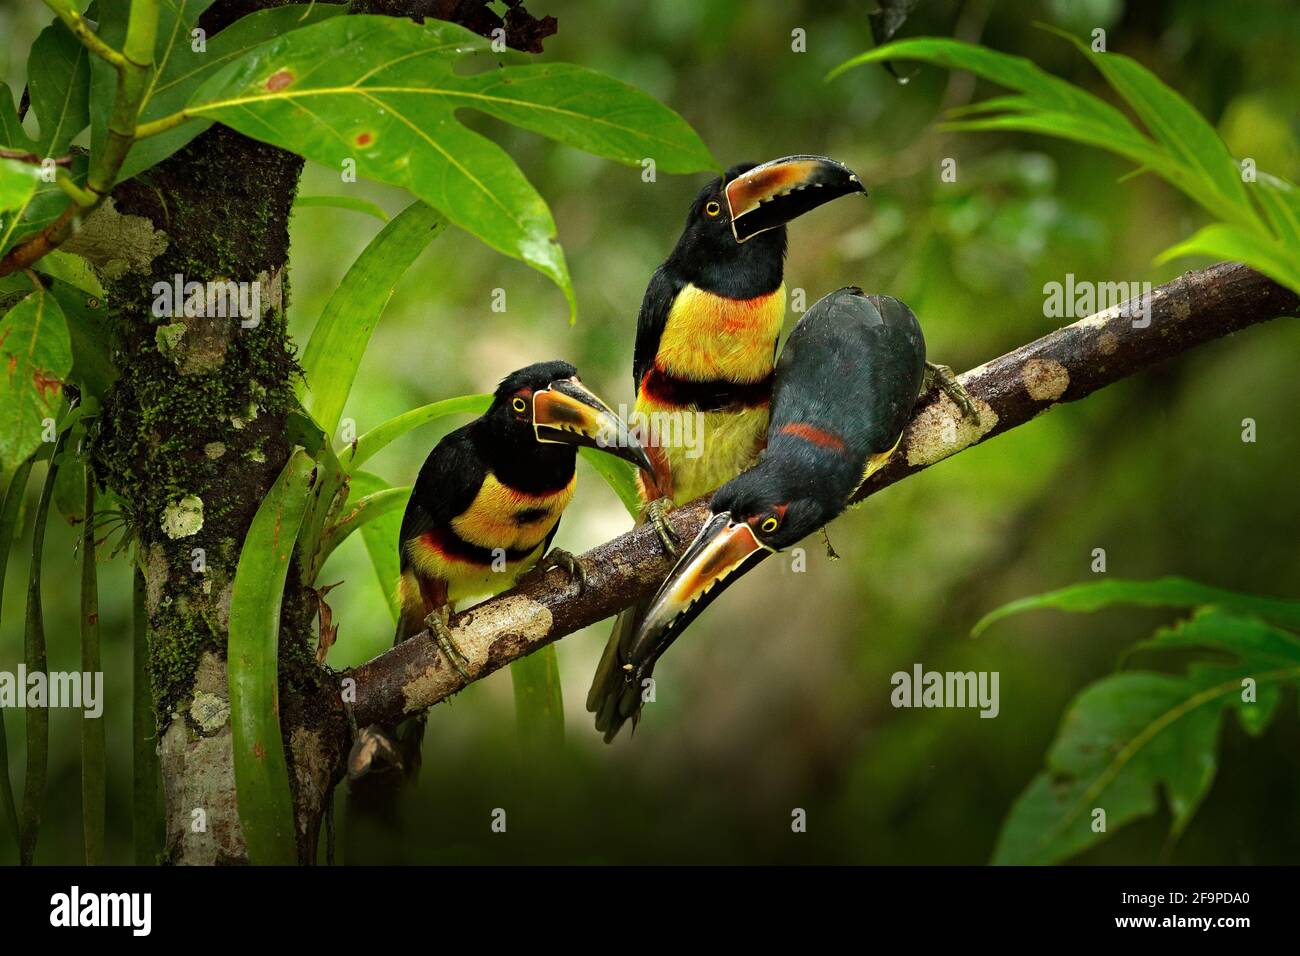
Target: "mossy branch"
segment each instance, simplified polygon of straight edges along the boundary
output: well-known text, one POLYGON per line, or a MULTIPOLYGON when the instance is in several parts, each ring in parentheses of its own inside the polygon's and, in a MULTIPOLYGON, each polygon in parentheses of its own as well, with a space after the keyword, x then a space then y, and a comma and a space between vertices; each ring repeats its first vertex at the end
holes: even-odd
MULTIPOLYGON (((1132 376, 1195 346, 1282 315, 1300 316, 1300 297, 1239 263, 1223 263, 1185 275, 1151 291, 1148 318, 1136 319, 1121 305, 1057 330, 960 376, 980 412, 980 424, 964 419, 947 396, 932 391, 921 398, 894 457, 857 492, 858 500, 959 452, 1027 422, 1057 404, 1079 400, 1116 381, 1132 376)), ((469 659, 470 681, 479 679, 561 637, 614 614, 654 591, 672 566, 653 529, 643 525, 581 556, 588 584, 582 592, 561 572, 552 572, 457 615, 450 621, 454 640, 469 659)), ((469 683, 447 662, 427 630, 343 676, 355 680, 352 708, 357 724, 387 723, 440 702, 469 683)), ((708 514, 707 496, 671 511, 671 520, 684 541, 695 535, 708 514)))

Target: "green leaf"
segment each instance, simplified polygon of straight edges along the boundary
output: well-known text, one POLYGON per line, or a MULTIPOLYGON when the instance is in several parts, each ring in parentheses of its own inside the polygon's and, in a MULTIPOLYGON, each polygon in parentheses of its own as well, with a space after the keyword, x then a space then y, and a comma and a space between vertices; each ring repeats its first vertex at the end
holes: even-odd
POLYGON ((326 305, 303 354, 304 405, 327 435, 334 433, 369 339, 392 294, 393 286, 429 242, 445 227, 445 221, 424 203, 415 201, 380 231, 354 263, 326 305))
POLYGON ((28 457, 41 445, 44 419, 56 419, 62 396, 62 385, 71 368, 72 358, 67 323, 56 298, 43 288, 24 297, 0 319, 0 468, 9 469, 28 457))
POLYGON ((35 151, 35 143, 27 134, 18 117, 15 100, 8 84, 0 83, 0 146, 31 153, 35 151))
POLYGON ((1189 195, 1218 217, 1250 230, 1259 230, 1261 224, 1247 196, 1237 165, 1214 129, 1191 104, 1147 69, 1130 57, 1114 52, 1095 53, 1090 46, 1068 32, 1052 27, 1045 28, 1070 41, 1086 56, 1115 90, 1129 105, 1178 164, 1195 173, 1189 180, 1195 191, 1189 195))
MULTIPOLYGON (((0 213, 0 254, 6 252, 23 239, 37 232, 55 220, 67 207, 70 199, 56 183, 38 181, 35 190, 15 213, 6 212, 0 213)), ((83 153, 74 154, 68 173, 70 180, 79 185, 84 185, 88 168, 88 159, 83 153)))
POLYGON ((52 278, 57 279, 101 301, 105 295, 101 284, 89 262, 80 256, 55 249, 44 254, 33 267, 37 271, 52 278))
POLYGON ((132 825, 133 860, 136 865, 156 866, 160 857, 161 789, 161 776, 157 750, 155 713, 149 666, 149 628, 145 579, 138 565, 133 574, 132 621, 132 825))
POLYGON ((316 207, 336 208, 363 213, 374 217, 385 223, 390 220, 389 215, 377 204, 361 198, 335 195, 319 195, 303 196, 299 195, 295 200, 294 209, 316 207))
MULTIPOLYGON (((67 324, 72 362, 67 378, 81 389, 84 398, 90 396, 102 399, 118 376, 118 371, 112 361, 112 333, 110 315, 103 297, 83 290, 63 281, 53 281, 50 291, 61 307, 67 324)), ((55 253, 49 253, 40 260, 42 264, 55 253)))
POLYGON ((579 451, 582 458, 607 484, 615 493, 630 515, 636 517, 640 514, 642 503, 636 482, 637 468, 630 463, 612 456, 598 449, 582 447, 579 451))
POLYGON ((372 522, 390 514, 396 514, 400 517, 404 511, 412 490, 411 486, 379 489, 359 497, 351 496, 336 521, 327 528, 320 546, 321 555, 319 560, 322 565, 331 553, 352 533, 372 522))
POLYGON ((1300 247, 1300 190, 1289 182, 1263 172, 1257 172, 1253 193, 1275 233, 1289 249, 1300 247))
POLYGON ((1085 689, 1070 706, 1047 758, 1047 766, 1013 805, 1000 835, 992 862, 999 864, 1047 864, 1060 862, 1099 843, 1127 823, 1157 812, 1159 791, 1166 793, 1175 837, 1183 831, 1211 786, 1217 766, 1216 750, 1221 714, 1236 708, 1246 729, 1258 734, 1276 707, 1279 685, 1300 680, 1300 659, 1279 666, 1273 652, 1280 642, 1294 643, 1292 637, 1249 618, 1217 612, 1199 616, 1161 633, 1156 642, 1165 647, 1217 645, 1231 650, 1242 662, 1229 667, 1194 664, 1181 676, 1134 671, 1106 678, 1085 689), (1246 679, 1254 680, 1260 694, 1255 702, 1243 700, 1246 679), (1105 833, 1093 832, 1095 810, 1105 811, 1105 833))
POLYGON ((556 648, 553 642, 511 663, 510 668, 515 703, 517 729, 521 742, 531 748, 555 748, 564 742, 564 717, 562 689, 556 648))
POLYGON ((8 159, 0 159, 0 235, 7 230, 8 214, 15 210, 22 210, 27 206, 38 185, 37 168, 31 164, 8 159))
POLYGON ((1183 256, 1203 255, 1215 258, 1240 261, 1290 289, 1300 293, 1300 247, 1225 223, 1216 223, 1203 228, 1189 238, 1166 249, 1157 258, 1157 263, 1164 263, 1183 256))
MULTIPOLYGON (((259 44, 295 29, 345 13, 346 5, 325 3, 287 5, 252 12, 206 40, 204 51, 196 51, 191 33, 199 16, 213 0, 184 3, 174 0, 178 4, 170 9, 164 4, 156 57, 159 68, 146 95, 139 121, 145 123, 179 112, 197 88, 224 66, 259 44)), ((177 151, 210 126, 211 120, 195 119, 175 128, 138 141, 131 149, 118 176, 118 183, 139 174, 177 151)))
POLYGON ((358 467, 396 439, 416 428, 433 422, 447 416, 465 414, 482 415, 491 403, 491 395, 469 395, 435 402, 411 410, 384 422, 362 435, 348 448, 341 453, 340 459, 344 467, 350 469, 358 467))
MULTIPOLYGON (((95 716, 83 711, 81 719, 82 771, 82 801, 84 856, 87 867, 103 864, 106 824, 106 794, 105 721, 102 714, 95 716)), ((81 669, 83 674, 102 673, 100 641, 98 591, 94 523, 95 507, 94 482, 83 467, 69 467, 68 471, 80 471, 83 476, 84 493, 83 512, 86 518, 82 525, 80 626, 81 632, 81 669)))
MULTIPOLYGON (((0 509, 0 612, 2 612, 5 578, 12 545, 19 530, 19 520, 22 504, 33 463, 29 458, 15 470, 6 490, 0 509)), ((3 708, 0 708, 0 813, 12 835, 15 847, 20 844, 20 827, 9 772, 8 750, 3 717, 3 708)), ((4 614, 0 614, 0 624, 4 614)))
POLYGON ((977 637, 999 620, 1027 611, 1048 608, 1075 613, 1088 613, 1114 606, 1167 607, 1183 608, 1210 605, 1245 614, 1251 614, 1291 627, 1300 627, 1300 601, 1243 594, 1177 577, 1167 577, 1148 581, 1113 579, 1076 585, 1010 602, 985 615, 972 629, 972 636, 977 637))
POLYGON ((361 175, 406 188, 486 243, 546 274, 563 290, 573 310, 572 288, 549 208, 501 147, 457 122, 456 110, 471 108, 597 154, 631 164, 652 157, 664 171, 688 171, 717 165, 684 120, 641 92, 595 72, 564 64, 507 67, 464 76, 452 69, 467 53, 488 50, 488 41, 457 25, 431 20, 423 24, 387 17, 345 16, 299 30, 258 47, 205 83, 186 106, 184 116, 216 119, 252 137, 289 149, 335 170, 352 160, 361 175))
POLYGON ((27 70, 31 107, 39 123, 39 133, 35 151, 43 157, 59 157, 65 153, 73 138, 89 124, 89 90, 90 70, 87 50, 61 21, 57 20, 42 31, 31 48, 27 70))
MULTIPOLYGON (((24 661, 28 674, 45 673, 48 681, 48 658, 44 622, 42 589, 44 540, 53 490, 59 467, 58 458, 66 439, 66 432, 59 436, 45 476, 35 518, 28 584, 24 639, 24 661)), ((26 709, 26 761, 22 812, 20 824, 20 859, 23 865, 32 865, 46 805, 47 795, 49 728, 49 706, 35 706, 26 709)))
POLYGON ((849 59, 831 72, 828 79, 866 63, 889 60, 917 60, 954 69, 964 69, 990 81, 1019 91, 1024 95, 996 97, 955 112, 959 119, 943 124, 944 129, 959 131, 1023 131, 1057 137, 1106 149, 1151 170, 1217 216, 1256 227, 1261 225, 1244 197, 1239 179, 1228 185, 1228 176, 1239 176, 1218 135, 1209 128, 1212 144, 1205 143, 1206 121, 1188 119, 1187 112, 1193 108, 1136 63, 1113 52, 1100 55, 1105 74, 1124 96, 1134 98, 1136 111, 1145 119, 1151 112, 1166 108, 1178 114, 1154 123, 1160 142, 1143 135, 1117 108, 1036 67, 1031 61, 955 40, 922 38, 895 42, 849 59), (1205 156, 1188 154, 1188 150, 1207 149, 1205 156))
MULTIPOLYGON (((402 513, 394 509, 365 524, 360 529, 364 543, 377 577, 380 588, 395 626, 398 620, 399 608, 397 597, 397 584, 400 573, 398 551, 402 513)), ((371 473, 359 471, 352 474, 350 480, 350 502, 381 492, 389 487, 383 479, 371 473)))
POLYGON ((259 507, 243 543, 235 577, 230 608, 228 673, 238 812, 251 863, 289 865, 297 863, 294 812, 279 719, 278 643, 281 605, 286 577, 315 476, 315 462, 302 450, 296 451, 259 507))

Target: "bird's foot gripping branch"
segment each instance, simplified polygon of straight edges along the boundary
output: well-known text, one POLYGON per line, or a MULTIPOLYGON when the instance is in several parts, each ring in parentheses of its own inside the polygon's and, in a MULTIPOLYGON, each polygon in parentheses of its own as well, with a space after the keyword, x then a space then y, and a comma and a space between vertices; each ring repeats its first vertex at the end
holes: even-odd
MULTIPOLYGON (((921 397, 894 456, 857 491, 858 500, 965 449, 1025 423, 1056 404, 1075 401, 1203 343, 1280 316, 1300 316, 1300 297, 1239 263, 1224 263, 1183 275, 1151 292, 1148 317, 1137 323, 1123 304, 1059 329, 959 376, 979 417, 964 416, 945 392, 932 390, 921 397)), ((425 709, 517 659, 572 632, 610 616, 653 593, 673 564, 653 526, 647 523, 579 557, 587 585, 582 588, 565 572, 542 575, 450 619, 450 632, 466 659, 467 680, 444 657, 426 631, 343 676, 358 724, 389 722, 425 709)), ((670 517, 677 535, 687 541, 699 531, 709 513, 707 497, 672 510, 670 517)))

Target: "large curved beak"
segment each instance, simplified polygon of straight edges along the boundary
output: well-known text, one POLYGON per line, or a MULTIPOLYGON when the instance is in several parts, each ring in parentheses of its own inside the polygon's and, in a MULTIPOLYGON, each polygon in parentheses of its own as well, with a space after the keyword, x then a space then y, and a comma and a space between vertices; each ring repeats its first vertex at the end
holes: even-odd
POLYGON ((640 666, 657 659, 679 634, 728 586, 775 550, 759 542, 747 522, 733 522, 730 512, 722 512, 711 518, 679 559, 669 576, 654 597, 633 640, 628 658, 640 666))
POLYGON ((640 468, 653 471, 653 464, 644 448, 623 422, 606 404, 575 377, 555 382, 533 394, 533 423, 535 435, 539 442, 569 444, 596 448, 630 462, 640 468))
POLYGON ((822 156, 794 155, 761 164, 729 182, 724 189, 728 201, 733 234, 738 242, 743 242, 764 231, 786 224, 801 215, 839 197, 858 192, 866 195, 867 191, 854 172, 839 162, 822 156))

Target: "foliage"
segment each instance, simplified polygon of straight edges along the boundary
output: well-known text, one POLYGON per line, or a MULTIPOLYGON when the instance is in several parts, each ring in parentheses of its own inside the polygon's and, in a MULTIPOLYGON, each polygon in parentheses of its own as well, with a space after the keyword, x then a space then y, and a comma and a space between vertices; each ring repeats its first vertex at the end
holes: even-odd
POLYGON ((929 37, 893 42, 850 59, 831 72, 831 78, 860 65, 895 60, 916 60, 966 71, 1018 91, 1018 95, 993 97, 957 110, 946 128, 954 130, 1020 130, 1058 137, 1110 150, 1161 176, 1222 221, 1205 227, 1187 240, 1164 251, 1162 259, 1198 254, 1243 261, 1279 282, 1300 292, 1300 191, 1280 178, 1251 170, 1251 192, 1247 192, 1247 178, 1211 125, 1181 96, 1134 59, 1115 52, 1098 52, 1063 31, 1053 30, 1073 42, 1151 131, 1145 135, 1113 106, 1062 79, 1045 72, 1028 60, 956 40, 929 37))
POLYGON ((1168 657, 1175 651, 1198 658, 1172 674, 1129 669, 1086 687, 1068 707, 1042 773, 1035 777, 1010 810, 994 853, 994 864, 1059 863, 1099 843, 1120 827, 1158 811, 1158 792, 1163 788, 1171 815, 1171 837, 1177 838, 1185 829, 1215 780, 1219 731, 1225 712, 1235 711, 1243 729, 1258 737, 1276 712, 1282 686, 1300 687, 1300 602, 1263 598, 1171 578, 1154 581, 1113 580, 1078 586, 1017 601, 996 610, 977 624, 977 632, 1000 618, 1042 607, 1087 613, 1119 605, 1192 607, 1192 614, 1132 649, 1168 657), (1211 662, 1198 660, 1210 652, 1211 662))

